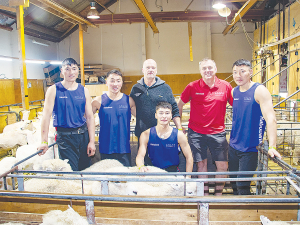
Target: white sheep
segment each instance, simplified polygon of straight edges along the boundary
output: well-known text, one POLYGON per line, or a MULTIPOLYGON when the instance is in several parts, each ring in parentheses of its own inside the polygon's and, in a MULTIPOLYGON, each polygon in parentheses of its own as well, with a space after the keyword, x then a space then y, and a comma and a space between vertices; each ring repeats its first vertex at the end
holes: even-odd
POLYGON ((54 225, 52 224, 59 225, 87 225, 89 224, 87 220, 83 217, 82 217, 69 206, 69 207, 70 208, 65 211, 58 210, 54 210, 50 211, 44 215, 43 216, 43 223, 39 225, 54 225))
MULTIPOLYGON (((19 169, 33 170, 41 170, 42 165, 43 161, 50 159, 54 159, 54 154, 52 149, 49 149, 45 154, 41 156, 37 155, 27 160, 19 165, 19 169)), ((20 146, 17 150, 16 155, 17 160, 20 161, 29 156, 37 152, 37 145, 22 145, 24 146, 20 146)))
POLYGON ((27 145, 27 132, 20 130, 17 131, 12 131, 0 134, 0 148, 3 150, 9 150, 17 146, 27 145))
POLYGON ((122 163, 121 164, 118 160, 110 159, 106 159, 98 162, 89 167, 82 171, 89 172, 104 172, 111 168, 116 167, 124 167, 122 163))
POLYGON ((70 160, 66 159, 65 160, 59 159, 50 159, 43 161, 41 166, 41 170, 44 171, 64 172, 71 172, 73 171, 69 163, 67 162, 70 160))
MULTIPOLYGON (((15 157, 4 157, 0 162, 0 175, 1 175, 12 168, 13 165, 16 164, 17 161, 15 157)), ((7 190, 12 190, 12 179, 8 177, 6 180, 7 184, 7 190)), ((4 190, 4 178, 1 178, 0 181, 0 190, 4 190)))

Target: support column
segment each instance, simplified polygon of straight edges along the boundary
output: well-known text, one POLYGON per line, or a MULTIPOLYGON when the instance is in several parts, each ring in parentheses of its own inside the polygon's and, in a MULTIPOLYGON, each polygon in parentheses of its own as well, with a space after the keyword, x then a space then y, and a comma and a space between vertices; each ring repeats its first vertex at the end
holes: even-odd
POLYGON ((29 101, 28 92, 27 79, 27 75, 25 59, 26 59, 25 52, 25 47, 24 28, 24 14, 23 5, 19 5, 16 10, 17 22, 18 37, 19 43, 19 57, 20 73, 21 93, 23 110, 29 110, 29 101))
POLYGON ((83 39, 83 25, 81 24, 79 24, 79 41, 80 57, 80 65, 81 79, 81 83, 84 87, 85 86, 85 82, 84 69, 84 56, 83 39))

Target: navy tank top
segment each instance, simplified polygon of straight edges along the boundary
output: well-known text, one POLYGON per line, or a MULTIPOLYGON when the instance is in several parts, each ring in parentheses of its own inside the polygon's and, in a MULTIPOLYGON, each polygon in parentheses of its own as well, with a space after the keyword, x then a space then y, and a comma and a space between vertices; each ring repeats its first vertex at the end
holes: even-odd
POLYGON ((79 83, 76 90, 68 90, 59 82, 55 84, 56 88, 56 94, 54 106, 53 111, 53 126, 55 127, 72 128, 76 128, 80 127, 86 123, 86 119, 84 116, 85 112, 86 100, 85 96, 84 87, 79 83))
POLYGON ((148 145, 148 153, 150 158, 153 165, 162 169, 167 168, 171 166, 178 166, 179 162, 179 158, 178 139, 178 130, 174 128, 173 129, 171 135, 166 139, 162 139, 158 136, 156 131, 156 127, 151 127, 150 130, 148 145))
POLYGON ((257 146, 262 142, 266 124, 261 112, 260 105, 255 101, 254 94, 256 89, 260 84, 255 82, 250 89, 245 92, 240 92, 239 86, 233 89, 233 115, 232 128, 230 138, 230 146, 235 149, 244 152, 257 152, 256 146, 257 146))
POLYGON ((126 153, 130 153, 130 124, 131 114, 129 100, 129 96, 123 94, 122 98, 115 101, 110 99, 105 92, 101 97, 101 106, 99 112, 100 125, 99 142, 99 149, 100 153, 108 154, 119 153, 123 154, 126 153))

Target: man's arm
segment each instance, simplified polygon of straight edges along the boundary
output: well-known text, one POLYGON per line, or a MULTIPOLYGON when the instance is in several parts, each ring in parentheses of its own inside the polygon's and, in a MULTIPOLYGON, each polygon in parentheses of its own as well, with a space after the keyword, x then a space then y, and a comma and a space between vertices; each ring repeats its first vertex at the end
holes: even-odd
POLYGON ((55 85, 52 85, 47 91, 46 93, 44 107, 43 111, 43 115, 41 123, 41 142, 42 142, 38 148, 38 150, 43 150, 43 152, 39 155, 41 155, 45 154, 48 149, 48 137, 50 121, 53 110, 54 104, 55 103, 56 89, 55 85))
POLYGON ((136 106, 134 101, 132 97, 129 97, 129 101, 131 112, 132 115, 136 117, 136 106))
POLYGON ((139 141, 139 148, 138 153, 136 159, 136 164, 140 171, 140 172, 144 172, 148 171, 148 168, 144 166, 144 158, 146 154, 148 142, 149 141, 149 137, 150 129, 149 129, 145 131, 141 134, 139 141))
POLYGON ((92 111, 94 115, 98 109, 99 110, 101 106, 101 96, 97 96, 97 97, 93 99, 92 104, 92 111))
MULTIPOLYGON (((192 172, 193 168, 193 156, 189 145, 186 137, 183 132, 179 131, 178 132, 178 142, 186 159, 186 172, 192 172)), ((192 177, 190 176, 189 176, 187 177, 192 177)))
MULTIPOLYGON (((183 107, 186 103, 184 103, 181 99, 180 97, 180 100, 178 102, 179 115, 180 115, 179 119, 182 117, 183 107)), ((182 129, 182 130, 185 134, 186 132, 185 128, 181 127, 182 129)), ((181 123, 181 120, 178 121, 181 123)), ((181 124, 179 125, 181 126, 181 124)))
POLYGON ((277 125, 275 112, 273 108, 272 99, 272 98, 267 88, 262 85, 259 85, 255 91, 255 100, 257 101, 260 106, 262 113, 263 116, 266 122, 268 138, 269 140, 269 147, 271 147, 271 149, 269 149, 268 154, 272 157, 276 156, 280 158, 281 158, 280 154, 274 149, 272 149, 272 147, 276 148, 277 129, 277 125))
POLYGON ((86 101, 85 110, 86 120, 89 136, 89 143, 87 147, 87 152, 88 156, 92 156, 94 155, 96 150, 95 145, 95 124, 93 112, 92 108, 91 99, 89 92, 87 88, 84 88, 86 101))

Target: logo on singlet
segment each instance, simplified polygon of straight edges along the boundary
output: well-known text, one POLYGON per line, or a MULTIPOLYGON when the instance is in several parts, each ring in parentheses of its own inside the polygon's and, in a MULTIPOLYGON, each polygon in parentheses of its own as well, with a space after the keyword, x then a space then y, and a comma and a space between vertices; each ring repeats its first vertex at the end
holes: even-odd
POLYGON ((69 98, 66 96, 61 96, 58 98, 69 98))
POLYGON ((113 108, 111 107, 102 107, 106 109, 109 108, 113 108))
POLYGON ((151 146, 159 146, 159 144, 150 143, 151 146))
POLYGON ((196 95, 204 95, 204 93, 196 93, 196 95))
POLYGON ((234 100, 239 100, 239 98, 234 98, 234 100))
POLYGON ((137 96, 136 97, 138 97, 140 94, 141 96, 141 93, 137 93, 133 95, 137 96))
POLYGON ((251 101, 251 97, 244 97, 244 101, 251 101))
POLYGON ((166 147, 170 148, 175 147, 175 144, 166 144, 166 147))
POLYGON ((83 99, 83 96, 75 96, 75 99, 83 99))
POLYGON ((126 105, 119 105, 119 108, 126 109, 129 107, 126 105))

